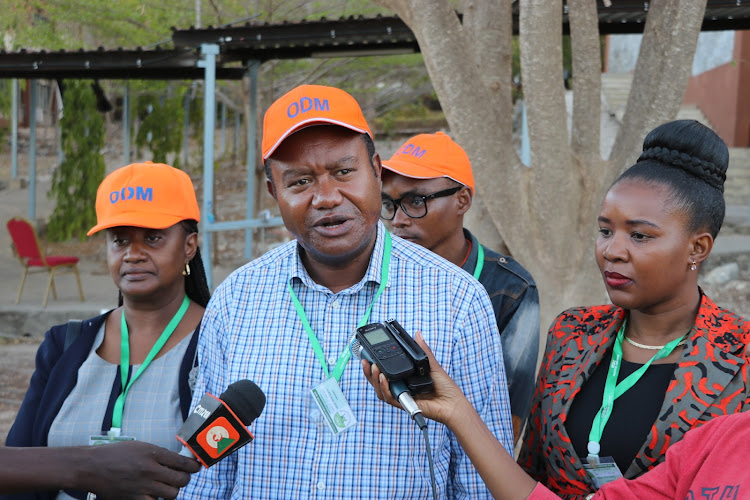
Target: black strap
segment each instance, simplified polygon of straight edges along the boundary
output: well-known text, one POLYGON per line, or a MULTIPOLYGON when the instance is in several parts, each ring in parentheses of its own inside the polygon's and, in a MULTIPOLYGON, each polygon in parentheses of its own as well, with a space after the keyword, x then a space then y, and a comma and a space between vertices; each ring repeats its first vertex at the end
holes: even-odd
POLYGON ((64 346, 64 351, 68 349, 78 337, 81 332, 82 326, 82 320, 78 320, 74 319, 68 321, 65 339, 64 346))

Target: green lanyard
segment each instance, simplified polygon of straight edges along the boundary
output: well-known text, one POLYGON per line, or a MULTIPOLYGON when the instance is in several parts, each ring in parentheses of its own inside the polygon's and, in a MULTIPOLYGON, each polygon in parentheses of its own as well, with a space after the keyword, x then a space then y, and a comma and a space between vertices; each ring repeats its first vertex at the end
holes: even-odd
POLYGON ((121 392, 114 405, 110 435, 115 436, 119 436, 122 425, 122 420, 125 401, 129 389, 135 381, 145 370, 167 341, 178 325, 184 316, 189 306, 189 298, 185 296, 180 307, 150 351, 137 371, 132 378, 128 381, 128 375, 130 363, 129 334, 125 317, 124 308, 121 317, 121 351, 120 372, 122 387, 121 392))
POLYGON ((611 414, 614 401, 637 383, 649 367, 653 361, 668 357, 690 331, 683 336, 672 341, 666 345, 644 365, 624 379, 618 385, 617 381, 622 361, 622 345, 627 321, 626 317, 618 333, 614 345, 613 352, 605 385, 602 405, 594 419, 589 436, 588 449, 589 456, 598 456, 600 449, 600 441, 605 427, 611 414))
POLYGON ((478 242, 478 250, 477 261, 473 275, 474 278, 478 280, 484 265, 484 251, 481 244, 478 242))
MULTIPOLYGON (((292 289, 291 280, 288 284, 288 289, 296 311, 299 318, 307 334, 316 356, 323 369, 326 377, 330 377, 327 363, 322 349, 317 338, 310 325, 303 307, 292 289)), ((385 239, 384 244, 380 285, 376 293, 362 318, 358 324, 358 328, 368 323, 373 305, 382 293, 386 286, 388 278, 391 253, 391 237, 389 232, 385 231, 385 239)), ((351 354, 348 343, 339 357, 334 368, 333 376, 338 383, 347 364, 351 357, 351 354)))

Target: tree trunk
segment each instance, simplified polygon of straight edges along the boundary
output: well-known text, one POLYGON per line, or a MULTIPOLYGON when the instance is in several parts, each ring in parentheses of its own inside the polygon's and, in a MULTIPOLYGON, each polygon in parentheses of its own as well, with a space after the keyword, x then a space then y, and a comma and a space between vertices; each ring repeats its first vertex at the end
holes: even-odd
POLYGON ((600 157, 600 119, 601 66, 596 3, 590 0, 568 0, 573 56, 574 97, 572 127, 569 134, 562 69, 562 3, 549 0, 520 0, 520 36, 522 81, 527 110, 532 166, 522 166, 513 146, 511 84, 512 29, 511 0, 464 0, 461 23, 450 0, 377 0, 382 5, 393 9, 415 33, 428 71, 455 139, 465 148, 472 162, 479 195, 511 254, 533 274, 539 288, 542 312, 542 336, 555 316, 567 307, 605 302, 604 286, 593 256, 600 202, 613 179, 638 156, 645 132, 676 115, 686 87, 706 0, 660 0, 651 4, 627 110, 610 162, 600 157))

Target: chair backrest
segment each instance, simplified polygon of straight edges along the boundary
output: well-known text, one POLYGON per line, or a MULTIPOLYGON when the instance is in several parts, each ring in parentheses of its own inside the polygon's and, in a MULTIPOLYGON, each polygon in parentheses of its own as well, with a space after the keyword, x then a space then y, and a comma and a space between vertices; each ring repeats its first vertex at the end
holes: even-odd
POLYGON ((9 232, 16 250, 20 258, 24 259, 39 258, 44 260, 44 256, 39 244, 39 241, 35 229, 28 220, 18 217, 14 217, 8 221, 7 226, 9 232))

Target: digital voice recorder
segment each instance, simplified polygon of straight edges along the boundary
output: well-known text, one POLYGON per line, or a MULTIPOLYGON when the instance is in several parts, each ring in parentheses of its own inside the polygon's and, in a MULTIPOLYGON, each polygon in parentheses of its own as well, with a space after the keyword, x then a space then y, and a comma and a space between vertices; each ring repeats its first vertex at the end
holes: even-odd
POLYGON ((433 387, 427 355, 408 333, 401 326, 396 320, 389 320, 383 323, 373 323, 358 328, 355 335, 356 340, 351 350, 358 349, 353 354, 376 364, 390 382, 403 381, 410 392, 414 395, 431 392, 433 387))

